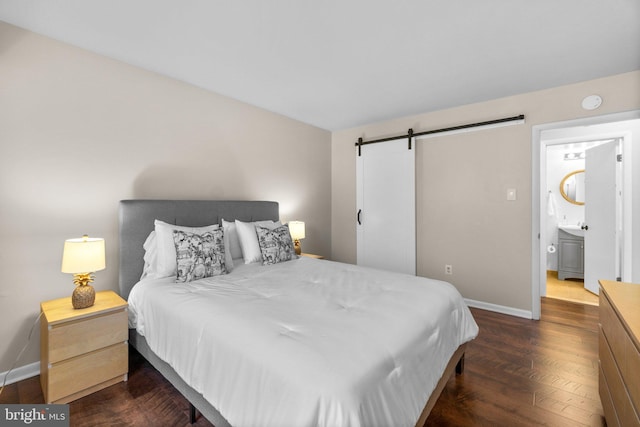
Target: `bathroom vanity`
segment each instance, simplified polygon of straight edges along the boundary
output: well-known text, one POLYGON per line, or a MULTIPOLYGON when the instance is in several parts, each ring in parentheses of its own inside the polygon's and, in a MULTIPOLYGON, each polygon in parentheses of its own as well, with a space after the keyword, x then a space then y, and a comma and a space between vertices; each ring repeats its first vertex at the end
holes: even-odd
POLYGON ((558 279, 563 280, 570 278, 584 279, 584 238, 582 230, 578 231, 577 226, 564 226, 558 229, 558 279), (576 227, 576 231, 572 228, 576 227))

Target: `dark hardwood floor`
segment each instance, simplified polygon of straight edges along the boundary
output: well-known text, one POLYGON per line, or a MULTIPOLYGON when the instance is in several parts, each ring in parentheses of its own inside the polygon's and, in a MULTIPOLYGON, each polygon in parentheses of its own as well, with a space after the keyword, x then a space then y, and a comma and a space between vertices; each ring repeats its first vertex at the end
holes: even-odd
MULTIPOLYGON (((597 339, 598 307, 542 298, 542 321, 527 320, 476 309, 471 309, 480 328, 479 337, 468 346, 463 375, 451 378, 427 421, 426 426, 605 426, 603 413, 598 394, 598 348, 597 339)), ((130 353, 129 382, 115 385, 70 404, 71 426, 188 426, 188 402, 153 368, 133 349, 130 353)), ((0 398, 0 403, 44 403, 38 376, 7 386, 0 398)), ((196 426, 212 426, 205 418, 199 417, 196 426)))
POLYGON ((427 426, 602 426, 606 425, 598 393, 598 307, 551 299, 543 298, 541 321, 535 321, 511 317, 482 310, 471 309, 480 328, 479 336, 469 346, 466 354, 464 374, 450 380, 427 421, 427 426))

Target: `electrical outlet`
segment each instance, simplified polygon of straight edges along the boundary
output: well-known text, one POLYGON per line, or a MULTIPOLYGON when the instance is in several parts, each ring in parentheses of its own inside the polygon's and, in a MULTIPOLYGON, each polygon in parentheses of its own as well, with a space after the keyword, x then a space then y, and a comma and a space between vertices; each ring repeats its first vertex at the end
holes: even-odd
POLYGON ((452 275, 452 265, 445 265, 445 274, 450 275, 452 275))

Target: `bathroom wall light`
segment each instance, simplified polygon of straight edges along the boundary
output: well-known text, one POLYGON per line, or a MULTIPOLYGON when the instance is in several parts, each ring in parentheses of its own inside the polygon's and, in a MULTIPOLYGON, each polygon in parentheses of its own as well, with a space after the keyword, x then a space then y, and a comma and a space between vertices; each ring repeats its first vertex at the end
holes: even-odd
POLYGON ((574 153, 565 153, 564 156, 564 160, 577 160, 584 159, 585 157, 585 152, 578 152, 574 153))

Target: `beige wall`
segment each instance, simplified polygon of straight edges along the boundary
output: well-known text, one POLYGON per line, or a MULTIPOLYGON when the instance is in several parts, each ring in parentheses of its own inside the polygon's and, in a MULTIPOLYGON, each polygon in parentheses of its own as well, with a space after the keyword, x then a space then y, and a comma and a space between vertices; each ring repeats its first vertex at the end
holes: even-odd
POLYGON ((526 124, 423 140, 416 143, 417 239, 417 269, 419 275, 450 281, 459 289, 465 298, 518 310, 531 311, 531 246, 532 126, 629 110, 640 109, 640 71, 616 76, 429 113, 369 125, 332 133, 332 256, 334 260, 356 263, 355 200, 355 143, 358 137, 373 139, 405 133, 410 127, 416 132, 522 114, 526 116, 526 124), (581 108, 581 100, 589 94, 599 94, 604 102, 598 110, 589 112, 581 108), (506 201, 506 188, 516 188, 517 201, 506 201), (444 276, 444 264, 453 265, 453 276, 444 276))
MULTIPOLYGON (((26 340, 29 329, 38 314, 40 301, 67 296, 73 291, 72 276, 60 273, 61 252, 64 239, 87 234, 107 239, 107 269, 96 274, 96 290, 117 289, 117 218, 118 200, 130 198, 254 199, 279 201, 283 220, 299 219, 307 222, 307 238, 302 242, 304 251, 330 255, 330 133, 198 88, 48 39, 0 22, 0 274, 0 373, 8 370, 26 340)), ((18 367, 39 360, 38 331, 18 367)))
MULTIPOLYGON (((640 71, 568 86, 374 124, 333 133, 321 130, 150 72, 145 71, 0 23, 0 306, 0 373, 9 369, 38 313, 40 301, 69 295, 73 288, 70 276, 59 272, 63 239, 87 233, 107 239, 107 269, 97 273, 96 289, 117 289, 117 201, 126 198, 268 199, 280 201, 282 220, 303 219, 307 224, 307 238, 302 242, 305 251, 328 255, 339 261, 355 263, 355 140, 395 135, 411 127, 417 131, 520 114, 527 115, 527 124, 417 142, 418 274, 452 281, 466 298, 530 311, 531 305, 531 129, 533 125, 640 108, 640 71), (599 110, 588 113, 579 107, 583 97, 596 92, 605 100, 599 110), (517 188, 518 201, 506 202, 506 188, 517 188), (443 276, 444 263, 454 265, 454 276, 443 276)), ((38 361, 38 330, 19 366, 38 361)))

